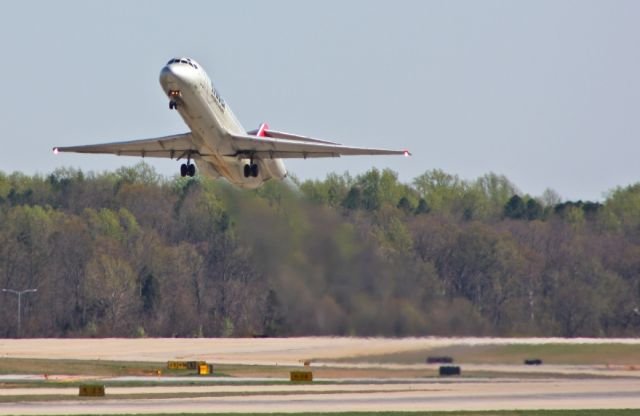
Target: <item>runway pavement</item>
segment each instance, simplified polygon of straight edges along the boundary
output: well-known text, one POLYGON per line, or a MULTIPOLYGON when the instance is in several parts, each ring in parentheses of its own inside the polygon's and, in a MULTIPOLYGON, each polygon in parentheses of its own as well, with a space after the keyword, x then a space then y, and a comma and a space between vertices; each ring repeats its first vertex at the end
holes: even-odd
POLYGON ((136 393, 185 392, 190 388, 194 391, 244 394, 213 397, 150 399, 118 399, 117 394, 125 394, 123 390, 107 388, 107 395, 112 398, 89 401, 71 400, 53 402, 5 403, 0 406, 0 414, 84 414, 216 412, 254 412, 259 413, 282 412, 339 411, 384 411, 449 410, 568 409, 640 408, 640 380, 601 379, 592 380, 540 380, 534 381, 488 380, 460 383, 443 383, 433 382, 402 384, 358 385, 209 386, 194 389, 193 386, 136 388, 136 393))

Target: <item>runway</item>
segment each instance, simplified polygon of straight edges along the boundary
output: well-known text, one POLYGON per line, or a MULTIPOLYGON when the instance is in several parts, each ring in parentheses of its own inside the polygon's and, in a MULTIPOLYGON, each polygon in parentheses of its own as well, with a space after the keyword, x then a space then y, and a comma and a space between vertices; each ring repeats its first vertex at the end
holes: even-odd
POLYGON ((159 376, 146 373, 127 375, 98 376, 94 373, 24 374, 2 374, 0 380, 0 389, 0 415, 164 413, 209 413, 224 412, 271 413, 276 412, 413 411, 573 409, 640 409, 640 363, 635 363, 635 346, 640 347, 640 339, 577 339, 411 338, 313 338, 241 339, 108 339, 0 340, 0 358, 24 358, 78 360, 103 360, 162 363, 171 360, 205 360, 221 366, 228 365, 223 376, 200 377, 191 375, 170 373, 159 376), (532 366, 494 361, 490 364, 461 363, 464 377, 436 378, 438 365, 427 365, 424 361, 411 363, 377 362, 358 359, 362 357, 416 351, 421 358, 431 349, 451 346, 574 344, 616 344, 632 345, 632 358, 621 364, 548 364, 532 366), (288 370, 301 367, 304 360, 312 360, 310 370, 314 371, 314 383, 288 383, 288 370), (102 398, 79 398, 77 384, 95 381, 106 385, 106 396, 102 398))
POLYGON ((533 381, 495 380, 483 380, 460 383, 443 383, 430 381, 422 383, 366 385, 244 386, 203 386, 194 390, 193 386, 136 388, 137 393, 162 393, 194 391, 214 393, 242 393, 242 395, 222 395, 214 397, 129 399, 118 399, 118 394, 125 394, 125 389, 107 389, 107 394, 112 398, 87 401, 69 400, 50 402, 33 402, 7 403, 0 405, 0 414, 81 414, 245 412, 260 413, 282 412, 395 411, 440 410, 576 409, 629 408, 640 408, 640 380, 556 380, 550 379, 533 381))

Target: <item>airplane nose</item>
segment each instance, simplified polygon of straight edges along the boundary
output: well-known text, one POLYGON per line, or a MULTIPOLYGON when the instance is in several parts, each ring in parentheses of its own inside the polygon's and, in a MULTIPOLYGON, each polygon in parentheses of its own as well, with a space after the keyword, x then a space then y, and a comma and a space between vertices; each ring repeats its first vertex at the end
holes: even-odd
POLYGON ((182 88, 191 83, 192 74, 190 72, 191 67, 185 65, 175 64, 170 64, 163 67, 160 73, 159 80, 161 84, 165 87, 173 87, 177 89, 182 88))
POLYGON ((165 86, 176 82, 177 78, 174 69, 171 65, 166 65, 161 70, 159 78, 161 85, 165 86))

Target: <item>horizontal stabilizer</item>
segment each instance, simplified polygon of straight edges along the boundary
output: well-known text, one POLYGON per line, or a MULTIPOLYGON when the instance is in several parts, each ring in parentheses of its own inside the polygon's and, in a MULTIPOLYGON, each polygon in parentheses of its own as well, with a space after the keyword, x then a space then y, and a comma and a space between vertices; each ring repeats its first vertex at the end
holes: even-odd
POLYGON ((232 135, 234 148, 237 153, 225 156, 247 157, 251 156, 264 159, 283 158, 305 158, 328 157, 339 157, 345 155, 401 155, 410 156, 409 152, 405 150, 395 150, 344 146, 337 143, 284 133, 264 130, 273 136, 237 135, 232 135))
POLYGON ((260 137, 266 137, 278 139, 284 139, 288 140, 305 142, 314 143, 319 143, 332 144, 336 145, 339 144, 335 142, 317 139, 305 136, 296 135, 272 130, 270 130, 268 125, 264 122, 259 129, 254 130, 247 132, 248 135, 260 137))

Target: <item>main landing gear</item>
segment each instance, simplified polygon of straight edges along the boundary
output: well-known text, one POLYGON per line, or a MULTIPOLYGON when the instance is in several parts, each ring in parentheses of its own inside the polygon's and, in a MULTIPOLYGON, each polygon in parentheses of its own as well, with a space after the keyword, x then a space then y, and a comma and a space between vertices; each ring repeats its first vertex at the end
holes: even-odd
POLYGON ((252 177, 257 177, 259 172, 259 170, 258 165, 252 162, 250 164, 246 164, 244 167, 244 176, 245 178, 252 177))
POLYGON ((195 174, 195 165, 190 163, 186 164, 182 164, 180 168, 180 173, 182 177, 187 177, 185 176, 193 177, 195 174))
POLYGON ((185 164, 181 164, 180 169, 180 173, 182 177, 187 177, 185 176, 193 177, 195 174, 196 168, 195 170, 195 165, 190 162, 190 158, 191 154, 190 152, 188 155, 187 163, 185 164))

